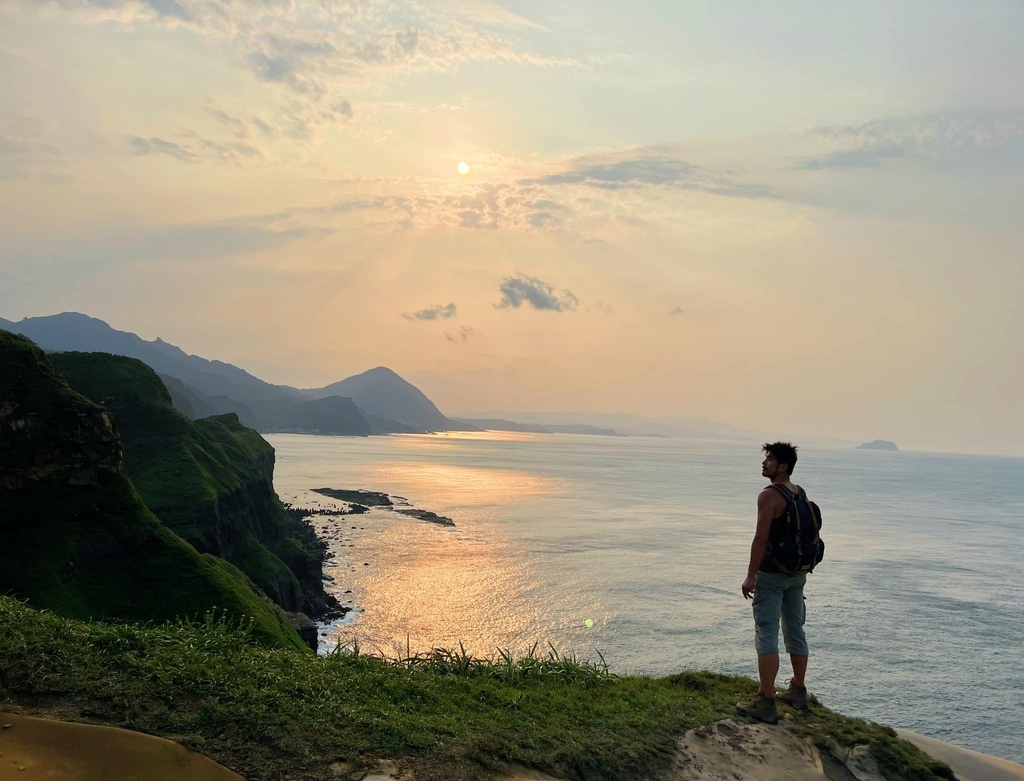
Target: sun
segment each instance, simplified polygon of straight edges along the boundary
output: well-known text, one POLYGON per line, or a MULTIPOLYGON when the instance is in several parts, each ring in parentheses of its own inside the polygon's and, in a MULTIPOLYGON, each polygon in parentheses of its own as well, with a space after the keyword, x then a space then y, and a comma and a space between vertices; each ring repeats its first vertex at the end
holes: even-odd
POLYGON ((469 172, 470 168, 469 164, 463 161, 458 164, 457 169, 458 173, 462 176, 466 176, 469 172))

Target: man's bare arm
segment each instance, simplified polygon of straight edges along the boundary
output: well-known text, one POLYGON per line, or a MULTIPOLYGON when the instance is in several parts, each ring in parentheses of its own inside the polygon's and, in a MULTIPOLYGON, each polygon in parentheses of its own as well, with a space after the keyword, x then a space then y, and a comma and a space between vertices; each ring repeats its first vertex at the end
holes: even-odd
POLYGON ((757 502, 757 521, 755 535, 751 544, 751 551, 746 580, 743 585, 742 590, 745 597, 753 592, 753 584, 756 574, 767 548, 770 535, 771 523, 775 516, 777 508, 774 496, 775 492, 767 488, 759 494, 757 502))

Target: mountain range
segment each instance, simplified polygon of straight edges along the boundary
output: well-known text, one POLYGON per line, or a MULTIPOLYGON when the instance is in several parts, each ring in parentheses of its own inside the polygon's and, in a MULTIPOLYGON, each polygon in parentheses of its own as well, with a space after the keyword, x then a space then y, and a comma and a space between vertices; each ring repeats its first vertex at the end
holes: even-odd
MULTIPOLYGON (((242 423, 263 432, 290 432, 364 436, 374 434, 488 429, 546 434, 561 433, 624 436, 644 436, 741 441, 764 441, 780 435, 743 429, 697 417, 671 417, 653 418, 621 413, 547 413, 503 410, 466 412, 448 418, 423 392, 387 367, 380 366, 320 388, 304 389, 269 383, 232 364, 193 355, 159 338, 148 341, 133 333, 116 330, 104 321, 82 314, 69 312, 50 316, 25 318, 16 322, 0 318, 0 328, 24 335, 48 352, 102 352, 139 359, 157 372, 170 393, 174 407, 192 420, 234 412, 242 423)), ((799 437, 801 442, 820 446, 850 447, 856 443, 831 437, 799 437)))
POLYGON ((192 419, 234 412, 243 423, 265 432, 294 432, 353 435, 403 433, 476 428, 447 419, 421 391, 387 367, 379 367, 321 388, 300 390, 294 387, 270 384, 231 364, 191 355, 159 338, 149 342, 132 333, 116 330, 103 321, 77 312, 12 321, 0 318, 0 328, 25 335, 48 352, 99 352, 137 358, 157 372, 169 390, 175 408, 192 419))

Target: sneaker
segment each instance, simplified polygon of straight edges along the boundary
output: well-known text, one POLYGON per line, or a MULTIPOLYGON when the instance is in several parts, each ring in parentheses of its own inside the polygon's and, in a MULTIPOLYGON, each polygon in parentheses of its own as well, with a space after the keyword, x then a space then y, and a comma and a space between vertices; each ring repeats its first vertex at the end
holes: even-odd
POLYGON ((806 687, 798 687, 791 680, 788 689, 783 692, 776 692, 776 701, 808 713, 810 712, 806 687))
POLYGON ((737 703, 736 708, 739 713, 750 718, 770 724, 777 724, 779 720, 775 700, 774 698, 769 698, 759 692, 754 700, 746 703, 737 703))

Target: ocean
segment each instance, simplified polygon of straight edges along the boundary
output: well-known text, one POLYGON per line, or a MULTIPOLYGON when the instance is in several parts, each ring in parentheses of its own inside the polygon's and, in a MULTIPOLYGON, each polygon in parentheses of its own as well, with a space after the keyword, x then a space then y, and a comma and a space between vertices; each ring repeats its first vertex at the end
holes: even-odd
MULTIPOLYGON (((379 508, 361 515, 315 517, 335 556, 327 567, 332 592, 355 609, 342 620, 322 628, 324 648, 340 643, 392 656, 444 646, 492 657, 498 648, 524 653, 533 646, 596 661, 603 657, 614 673, 661 676, 691 668, 757 677, 751 605, 740 596, 754 525, 762 455, 758 444, 657 438, 452 432, 443 434, 349 438, 270 434, 277 456, 275 487, 283 500, 302 507, 335 506, 312 488, 370 489, 406 498, 412 506, 452 518, 456 526, 444 527, 379 508)), ((1024 458, 802 448, 793 478, 822 508, 826 558, 806 583, 810 692, 834 710, 909 730, 1024 764, 1024 458)), ((784 657, 779 683, 789 674, 784 657)))

